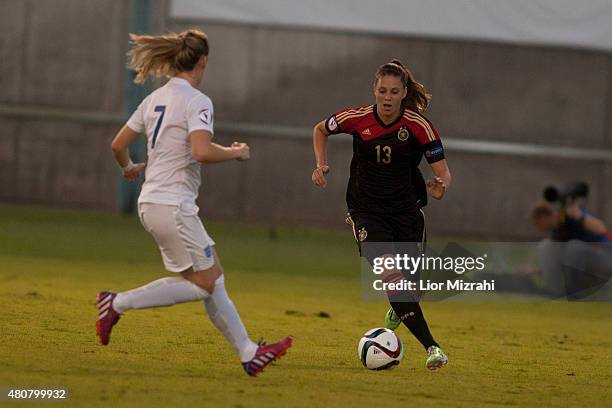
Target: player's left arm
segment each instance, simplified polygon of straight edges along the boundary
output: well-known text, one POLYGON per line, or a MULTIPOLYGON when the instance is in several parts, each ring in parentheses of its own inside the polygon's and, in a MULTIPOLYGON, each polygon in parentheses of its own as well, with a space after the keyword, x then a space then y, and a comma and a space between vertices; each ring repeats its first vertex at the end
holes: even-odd
POLYGON ((213 135, 209 132, 204 130, 195 130, 190 134, 190 138, 192 149, 192 155, 193 159, 201 163, 211 164, 212 163, 218 163, 230 160, 244 161, 250 159, 250 148, 246 143, 234 142, 228 148, 212 142, 213 135))
POLYGON ((246 143, 240 142, 233 142, 231 146, 223 146, 213 142, 212 141, 214 133, 214 109, 212 100, 203 94, 197 94, 189 103, 187 107, 187 123, 193 159, 201 163, 211 164, 232 160, 244 161, 250 159, 250 148, 246 143))
POLYGON ((145 163, 133 163, 129 155, 129 145, 135 141, 141 134, 132 129, 126 124, 122 128, 116 135, 111 144, 111 149, 115 160, 121 168, 124 177, 129 180, 132 181, 138 178, 145 167, 145 163))
POLYGON ((442 199, 447 190, 451 183, 451 174, 449 168, 445 159, 443 159, 429 164, 434 174, 434 178, 426 183, 428 191, 431 197, 438 200, 442 199))
POLYGON ((433 179, 426 181, 427 191, 431 197, 438 200, 442 199, 451 183, 451 174, 445 158, 445 152, 438 132, 426 118, 414 112, 408 112, 407 115, 411 128, 420 144, 425 157, 431 168, 434 175, 433 179))

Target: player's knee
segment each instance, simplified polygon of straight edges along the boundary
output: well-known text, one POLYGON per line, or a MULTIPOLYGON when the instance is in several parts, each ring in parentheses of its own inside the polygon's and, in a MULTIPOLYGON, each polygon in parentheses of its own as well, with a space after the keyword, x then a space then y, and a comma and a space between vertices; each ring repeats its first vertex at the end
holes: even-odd
POLYGON ((200 272, 203 276, 202 283, 201 287, 210 294, 212 295, 215 289, 217 280, 222 274, 221 269, 216 265, 210 270, 200 272))
POLYGON ((197 271, 193 271, 190 273, 182 273, 183 277, 204 290, 210 294, 214 293, 215 285, 216 281, 222 274, 220 267, 216 264, 210 268, 205 270, 197 271))
POLYGON ((205 282, 198 286, 201 288, 211 295, 213 294, 215 285, 214 282, 205 282))

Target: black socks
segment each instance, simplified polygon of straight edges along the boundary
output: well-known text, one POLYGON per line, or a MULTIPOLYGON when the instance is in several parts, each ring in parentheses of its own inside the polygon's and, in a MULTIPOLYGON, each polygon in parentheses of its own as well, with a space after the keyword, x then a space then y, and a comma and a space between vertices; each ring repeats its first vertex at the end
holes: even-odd
POLYGON ((390 302, 393 309, 400 318, 403 323, 419 341, 423 345, 426 350, 431 346, 439 346, 433 338, 418 302, 390 302))

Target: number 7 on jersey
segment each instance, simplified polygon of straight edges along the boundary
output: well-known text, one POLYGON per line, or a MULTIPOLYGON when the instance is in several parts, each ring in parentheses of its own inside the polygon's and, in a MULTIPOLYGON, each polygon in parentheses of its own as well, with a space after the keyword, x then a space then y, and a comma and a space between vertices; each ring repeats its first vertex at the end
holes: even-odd
POLYGON ((152 149, 156 146, 155 145, 161 125, 161 124, 163 120, 166 108, 166 106, 164 105, 156 105, 154 109, 155 112, 159 112, 161 113, 158 119, 155 127, 151 145, 151 149, 152 149))

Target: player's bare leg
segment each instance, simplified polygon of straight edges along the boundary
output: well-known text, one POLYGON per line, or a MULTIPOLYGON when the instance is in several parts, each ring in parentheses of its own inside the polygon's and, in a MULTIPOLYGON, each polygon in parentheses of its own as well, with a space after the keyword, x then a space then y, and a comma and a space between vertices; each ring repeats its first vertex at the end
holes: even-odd
POLYGON ((206 270, 202 271, 194 271, 191 267, 185 271, 181 272, 181 276, 185 279, 196 285, 204 290, 210 294, 214 292, 215 287, 215 283, 219 277, 223 276, 223 270, 221 267, 215 252, 215 264, 210 268, 206 270))

